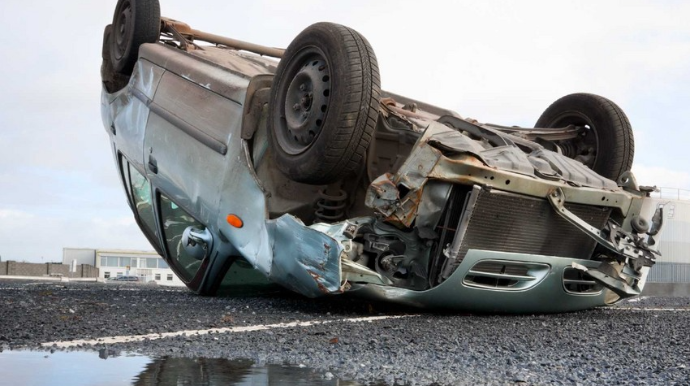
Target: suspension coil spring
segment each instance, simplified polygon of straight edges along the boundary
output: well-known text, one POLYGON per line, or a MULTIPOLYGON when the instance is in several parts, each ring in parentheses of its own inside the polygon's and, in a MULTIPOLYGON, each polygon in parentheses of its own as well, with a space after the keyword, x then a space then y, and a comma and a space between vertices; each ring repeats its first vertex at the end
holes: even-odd
POLYGON ((573 142, 575 141, 560 141, 556 143, 558 144, 557 145, 560 149, 562 154, 567 157, 572 158, 573 158, 578 155, 578 150, 577 145, 573 142))
POLYGON ((347 200, 348 196, 346 190, 338 189, 336 194, 331 194, 331 192, 327 192, 326 189, 321 189, 318 194, 319 198, 316 203, 317 207, 315 214, 317 222, 335 222, 344 219, 345 215, 345 209, 347 205, 347 200))

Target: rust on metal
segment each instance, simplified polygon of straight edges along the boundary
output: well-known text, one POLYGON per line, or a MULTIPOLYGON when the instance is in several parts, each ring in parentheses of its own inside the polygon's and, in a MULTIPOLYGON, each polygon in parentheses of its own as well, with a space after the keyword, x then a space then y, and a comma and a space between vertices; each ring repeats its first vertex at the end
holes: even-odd
MULTIPOLYGON (((199 40, 219 45, 222 45, 241 50, 252 52, 261 55, 278 58, 282 57, 285 51, 284 49, 269 47, 226 37, 209 33, 191 28, 188 24, 168 18, 161 18, 164 29, 168 29, 174 34, 176 32, 182 35, 187 40, 199 40)), ((187 42, 182 40, 181 44, 185 45, 187 42)))
POLYGON ((411 191, 403 198, 392 215, 388 216, 385 220, 390 223, 400 227, 409 228, 416 217, 417 211, 422 199, 423 189, 416 189, 418 190, 411 191))
POLYGON ((399 107, 397 103, 393 98, 388 97, 386 98, 382 98, 380 101, 381 106, 393 112, 397 116, 401 116, 418 119, 424 120, 429 119, 429 116, 424 115, 416 112, 418 110, 412 111, 408 110, 403 107, 399 107))
POLYGON ((601 201, 599 196, 593 196, 592 192, 601 192, 602 189, 572 186, 561 181, 550 181, 490 167, 471 155, 463 155, 452 158, 442 156, 437 165, 428 176, 429 178, 469 185, 474 184, 535 197, 547 198, 550 191, 556 188, 560 188, 564 190, 569 198, 568 202, 583 204, 618 208, 625 216, 630 209, 633 201, 631 196, 623 192, 609 191, 607 201, 601 201))
POLYGON ((181 34, 191 36, 192 34, 192 28, 187 24, 183 22, 168 18, 164 17, 161 17, 161 21, 164 28, 173 28, 181 34))
POLYGON ((317 285, 319 290, 323 293, 326 294, 330 294, 331 292, 320 282, 321 276, 313 271, 307 270, 307 271, 312 278, 313 278, 317 285))

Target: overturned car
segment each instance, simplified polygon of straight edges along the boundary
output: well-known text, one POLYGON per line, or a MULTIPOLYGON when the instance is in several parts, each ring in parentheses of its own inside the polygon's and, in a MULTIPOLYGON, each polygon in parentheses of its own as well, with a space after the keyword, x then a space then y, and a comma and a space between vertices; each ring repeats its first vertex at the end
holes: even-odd
POLYGON ((299 34, 285 50, 261 46, 196 30, 181 22, 161 17, 157 0, 118 0, 112 25, 106 26, 103 43, 101 114, 133 213, 143 233, 188 287, 199 294, 213 294, 219 289, 271 282, 310 297, 347 293, 416 306, 483 312, 564 312, 608 304, 639 294, 654 263, 662 213, 647 200, 651 188, 639 187, 630 171, 634 149, 631 125, 622 110, 610 100, 592 94, 571 94, 553 103, 538 120, 535 128, 506 127, 464 118, 454 112, 381 90, 376 58, 366 38, 350 28, 330 23, 316 23, 299 34))

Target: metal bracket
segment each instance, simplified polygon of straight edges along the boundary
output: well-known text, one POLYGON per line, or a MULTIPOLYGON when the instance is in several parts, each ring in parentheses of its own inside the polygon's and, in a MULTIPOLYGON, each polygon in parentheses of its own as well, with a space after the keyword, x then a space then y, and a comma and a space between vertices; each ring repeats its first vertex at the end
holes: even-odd
POLYGON ((603 285, 617 294, 623 299, 640 295, 641 291, 638 286, 632 286, 620 278, 616 278, 608 275, 598 269, 591 269, 573 262, 572 267, 586 273, 597 282, 603 285))
POLYGON ((634 175, 630 171, 626 171, 619 177, 617 181, 618 185, 626 190, 639 193, 640 191, 637 181, 634 175))
POLYGON ((547 197, 549 201, 559 215, 595 240, 601 245, 620 257, 620 261, 624 261, 629 258, 632 259, 640 259, 651 264, 641 264, 651 266, 654 261, 645 255, 643 248, 635 243, 636 240, 634 236, 625 231, 615 224, 611 222, 608 223, 608 232, 595 228, 572 212, 565 208, 565 196, 562 190, 559 188, 550 192, 547 197))
POLYGON ((193 42, 193 36, 191 28, 185 23, 166 18, 161 18, 161 32, 170 33, 173 39, 178 41, 180 45, 180 49, 184 51, 190 51, 191 47, 195 49, 203 50, 204 49, 193 42))
POLYGON ((626 263, 622 271, 618 274, 613 275, 598 268, 592 269, 573 263, 573 267, 589 274, 594 280, 608 288, 623 298, 639 295, 641 291, 636 284, 640 278, 639 269, 644 266, 654 265, 653 252, 645 248, 641 239, 636 235, 632 235, 610 221, 607 226, 608 231, 603 231, 592 226, 564 207, 565 203, 565 195, 560 188, 550 192, 547 197, 549 201, 559 215, 594 239, 602 246, 614 253, 615 259, 620 263, 626 263), (629 277, 633 285, 619 275, 620 274, 629 277))
POLYGON ((565 208, 565 196, 562 190, 559 188, 550 192, 547 197, 549 201, 559 215, 595 240, 600 244, 618 255, 621 253, 616 246, 609 241, 607 236, 603 231, 592 226, 588 223, 577 216, 569 210, 565 208))

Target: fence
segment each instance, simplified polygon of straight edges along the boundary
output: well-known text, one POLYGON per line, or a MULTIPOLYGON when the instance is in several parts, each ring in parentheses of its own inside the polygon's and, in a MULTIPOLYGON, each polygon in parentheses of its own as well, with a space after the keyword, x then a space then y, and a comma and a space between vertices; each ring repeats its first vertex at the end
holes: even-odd
POLYGON ((684 263, 676 263, 658 262, 651 268, 647 281, 655 283, 690 283, 690 264, 684 263))
POLYGON ((0 262, 0 276, 62 276, 72 278, 96 278, 99 274, 98 268, 87 264, 77 265, 76 272, 70 272, 70 266, 58 263, 27 263, 11 261, 0 262))
POLYGON ((657 192, 652 192, 650 196, 657 198, 673 200, 681 200, 685 201, 690 200, 690 190, 676 188, 660 187, 657 192))

